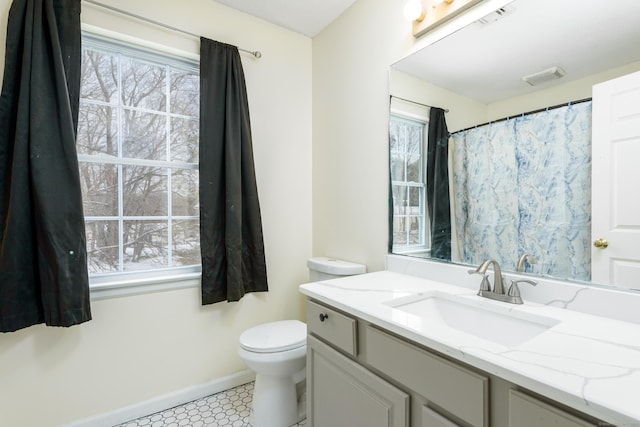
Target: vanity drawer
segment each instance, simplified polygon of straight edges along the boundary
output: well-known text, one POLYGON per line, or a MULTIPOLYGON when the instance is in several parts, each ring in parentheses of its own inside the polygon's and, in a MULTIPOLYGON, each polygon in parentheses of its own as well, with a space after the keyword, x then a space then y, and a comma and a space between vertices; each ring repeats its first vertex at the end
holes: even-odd
POLYGON ((566 427, 596 427, 596 424, 590 423, 574 416, 560 409, 539 400, 533 397, 515 390, 510 390, 509 395, 509 427, 536 427, 543 426, 566 427))
POLYGON ((357 320, 318 303, 307 301, 306 312, 307 310, 307 325, 308 333, 318 336, 335 347, 354 357, 357 355, 357 320))
POLYGON ((467 423, 477 427, 489 427, 488 394, 489 382, 488 378, 377 329, 369 325, 365 329, 364 352, 367 364, 419 394, 438 407, 467 423))

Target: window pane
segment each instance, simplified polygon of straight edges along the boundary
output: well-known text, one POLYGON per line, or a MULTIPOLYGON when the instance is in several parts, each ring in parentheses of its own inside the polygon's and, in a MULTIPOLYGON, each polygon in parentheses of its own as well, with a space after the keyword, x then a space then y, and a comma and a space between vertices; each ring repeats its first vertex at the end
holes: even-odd
POLYGON ((412 215, 420 215, 420 210, 422 198, 422 192, 423 194, 422 188, 412 187, 409 190, 409 206, 411 210, 410 213, 412 215))
POLYGON ((198 171, 192 167, 198 163, 199 125, 199 78, 196 62, 183 67, 180 62, 165 64, 164 54, 153 58, 147 49, 142 56, 137 49, 115 43, 106 48, 110 41, 97 37, 83 35, 82 81, 77 143, 77 151, 81 156, 79 166, 83 195, 83 208, 86 216, 90 274, 156 269, 182 265, 196 265, 200 262, 199 245, 199 226, 198 171), (158 165, 157 161, 173 163, 158 165), (100 53, 105 48, 111 53, 100 53))
POLYGON ((118 252, 119 242, 118 221, 86 221, 85 226, 86 232, 89 274, 97 274, 115 272, 119 271, 119 250, 118 252))
POLYGON ((124 203, 123 210, 125 216, 164 216, 168 214, 167 183, 167 169, 142 166, 123 166, 123 199, 124 203))
POLYGON ((171 120, 171 161, 178 161, 190 163, 198 163, 199 131, 199 121, 173 117, 171 120))
POLYGON ((91 155, 102 154, 113 156, 117 156, 117 119, 113 107, 94 105, 81 102, 79 111, 78 124, 78 133, 76 141, 76 146, 78 154, 87 154, 91 155))
POLYGON ((200 263, 200 259, 199 220, 177 220, 173 222, 172 233, 172 258, 173 266, 196 265, 200 263))
POLYGON ((394 151, 398 151, 405 152, 404 142, 403 131, 405 125, 403 121, 399 121, 392 116, 390 124, 390 150, 394 151))
POLYGON ((391 160, 390 164, 391 172, 391 177, 392 181, 406 181, 405 172, 405 166, 406 162, 404 153, 391 152, 390 154, 391 160))
POLYGON ((392 189, 393 199, 394 215, 407 215, 407 187, 403 186, 393 186, 392 189))
POLYGON ((394 216, 393 223, 393 245, 407 245, 408 241, 406 222, 406 217, 398 217, 394 216))
POLYGON ((122 103, 127 106, 142 108, 158 111, 166 111, 166 72, 165 67, 145 63, 126 58, 122 58, 121 62, 122 66, 122 103))
POLYGON ((421 171, 422 161, 422 146, 423 142, 421 129, 414 126, 408 127, 409 131, 409 137, 407 141, 407 180, 414 182, 422 182, 422 175, 421 171))
POLYGON ((167 221, 124 221, 123 240, 123 258, 125 271, 138 271, 155 269, 168 267, 168 262, 167 249, 168 245, 167 236, 167 221))
POLYGON ((414 125, 406 125, 406 148, 408 153, 413 154, 420 155, 422 151, 422 140, 423 142, 422 133, 422 126, 414 125))
POLYGON ((416 216, 410 216, 406 218, 409 223, 409 230, 408 243, 411 245, 418 245, 422 243, 420 228, 420 217, 416 216))
POLYGON ((166 149, 166 124, 167 116, 158 114, 146 113, 125 109, 124 113, 123 134, 124 136, 122 144, 123 148, 123 157, 156 160, 166 160, 167 156, 166 149))
POLYGON ((115 101, 117 94, 117 78, 118 74, 117 67, 117 59, 113 55, 90 50, 83 50, 81 76, 81 98, 109 102, 115 101))
POLYGON ((171 104, 171 113, 176 114, 195 117, 199 117, 199 103, 200 99, 199 80, 199 76, 187 73, 173 72, 171 74, 170 94, 171 104))
POLYGON ((389 143, 390 151, 397 151, 398 149, 398 145, 397 134, 393 132, 393 128, 395 127, 393 123, 390 123, 390 132, 389 139, 390 137, 389 143))
POLYGON ((423 240, 423 234, 421 218, 423 214, 422 209, 422 199, 424 191, 422 188, 414 188, 409 188, 409 205, 408 209, 409 221, 409 244, 414 245, 421 244, 423 240))
POLYGON ((118 216, 118 178, 116 165, 104 164, 85 163, 81 162, 80 167, 82 194, 83 201, 84 215, 89 216, 118 216))
POLYGON ((172 214, 175 216, 199 216, 199 178, 197 170, 174 170, 172 173, 172 214))

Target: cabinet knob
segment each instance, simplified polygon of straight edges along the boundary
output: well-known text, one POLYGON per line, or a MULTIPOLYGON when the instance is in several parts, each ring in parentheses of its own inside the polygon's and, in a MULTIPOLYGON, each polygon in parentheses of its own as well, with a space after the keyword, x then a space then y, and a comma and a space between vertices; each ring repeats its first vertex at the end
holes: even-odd
POLYGON ((319 319, 322 323, 323 322, 330 317, 327 315, 329 314, 321 313, 319 315, 319 319))
POLYGON ((599 249, 604 249, 608 247, 608 242, 607 240, 603 238, 600 238, 596 240, 595 239, 594 246, 599 249))

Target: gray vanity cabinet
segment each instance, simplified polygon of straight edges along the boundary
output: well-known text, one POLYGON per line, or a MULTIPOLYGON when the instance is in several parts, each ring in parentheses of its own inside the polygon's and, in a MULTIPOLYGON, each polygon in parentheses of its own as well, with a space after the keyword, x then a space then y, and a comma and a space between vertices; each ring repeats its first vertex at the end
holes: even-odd
POLYGON ((460 427, 459 425, 448 419, 443 416, 427 406, 422 406, 421 409, 422 420, 421 423, 421 427, 460 427))
MULTIPOLYGON (((585 421, 533 397, 515 390, 510 390, 509 395, 509 427, 537 427, 542 426, 565 427, 596 427, 596 424, 585 421)), ((599 425, 607 425, 605 422, 599 425)))
POLYGON ((307 354, 307 418, 309 427, 541 427, 594 427, 607 424, 572 409, 529 392, 505 380, 444 357, 426 348, 346 313, 320 303, 308 300, 307 307, 308 349, 307 354))
POLYGON ((308 412, 307 417, 310 427, 408 427, 409 395, 381 379, 356 363, 332 349, 310 335, 308 339, 308 412))
POLYGON ((312 302, 307 302, 307 325, 309 333, 307 344, 307 419, 310 427, 409 427, 409 395, 375 375, 351 358, 344 355, 357 356, 357 337, 356 320, 332 309, 312 302), (333 346, 326 345, 316 337, 320 337, 333 346))

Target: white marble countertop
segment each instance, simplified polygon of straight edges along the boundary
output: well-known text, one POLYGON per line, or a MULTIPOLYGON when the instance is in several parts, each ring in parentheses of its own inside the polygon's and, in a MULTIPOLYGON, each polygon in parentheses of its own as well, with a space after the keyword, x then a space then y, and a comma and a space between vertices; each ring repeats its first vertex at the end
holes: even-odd
POLYGON ((640 426, 640 325, 527 301, 522 306, 493 301, 476 295, 474 290, 398 273, 384 271, 339 279, 300 285, 300 291, 307 296, 342 310, 448 356, 495 375, 619 427, 640 426), (452 295, 473 305, 516 314, 520 316, 540 316, 558 323, 527 341, 510 346, 495 343, 451 328, 428 325, 418 316, 393 308, 388 301, 398 298, 420 295, 433 291, 452 295))

